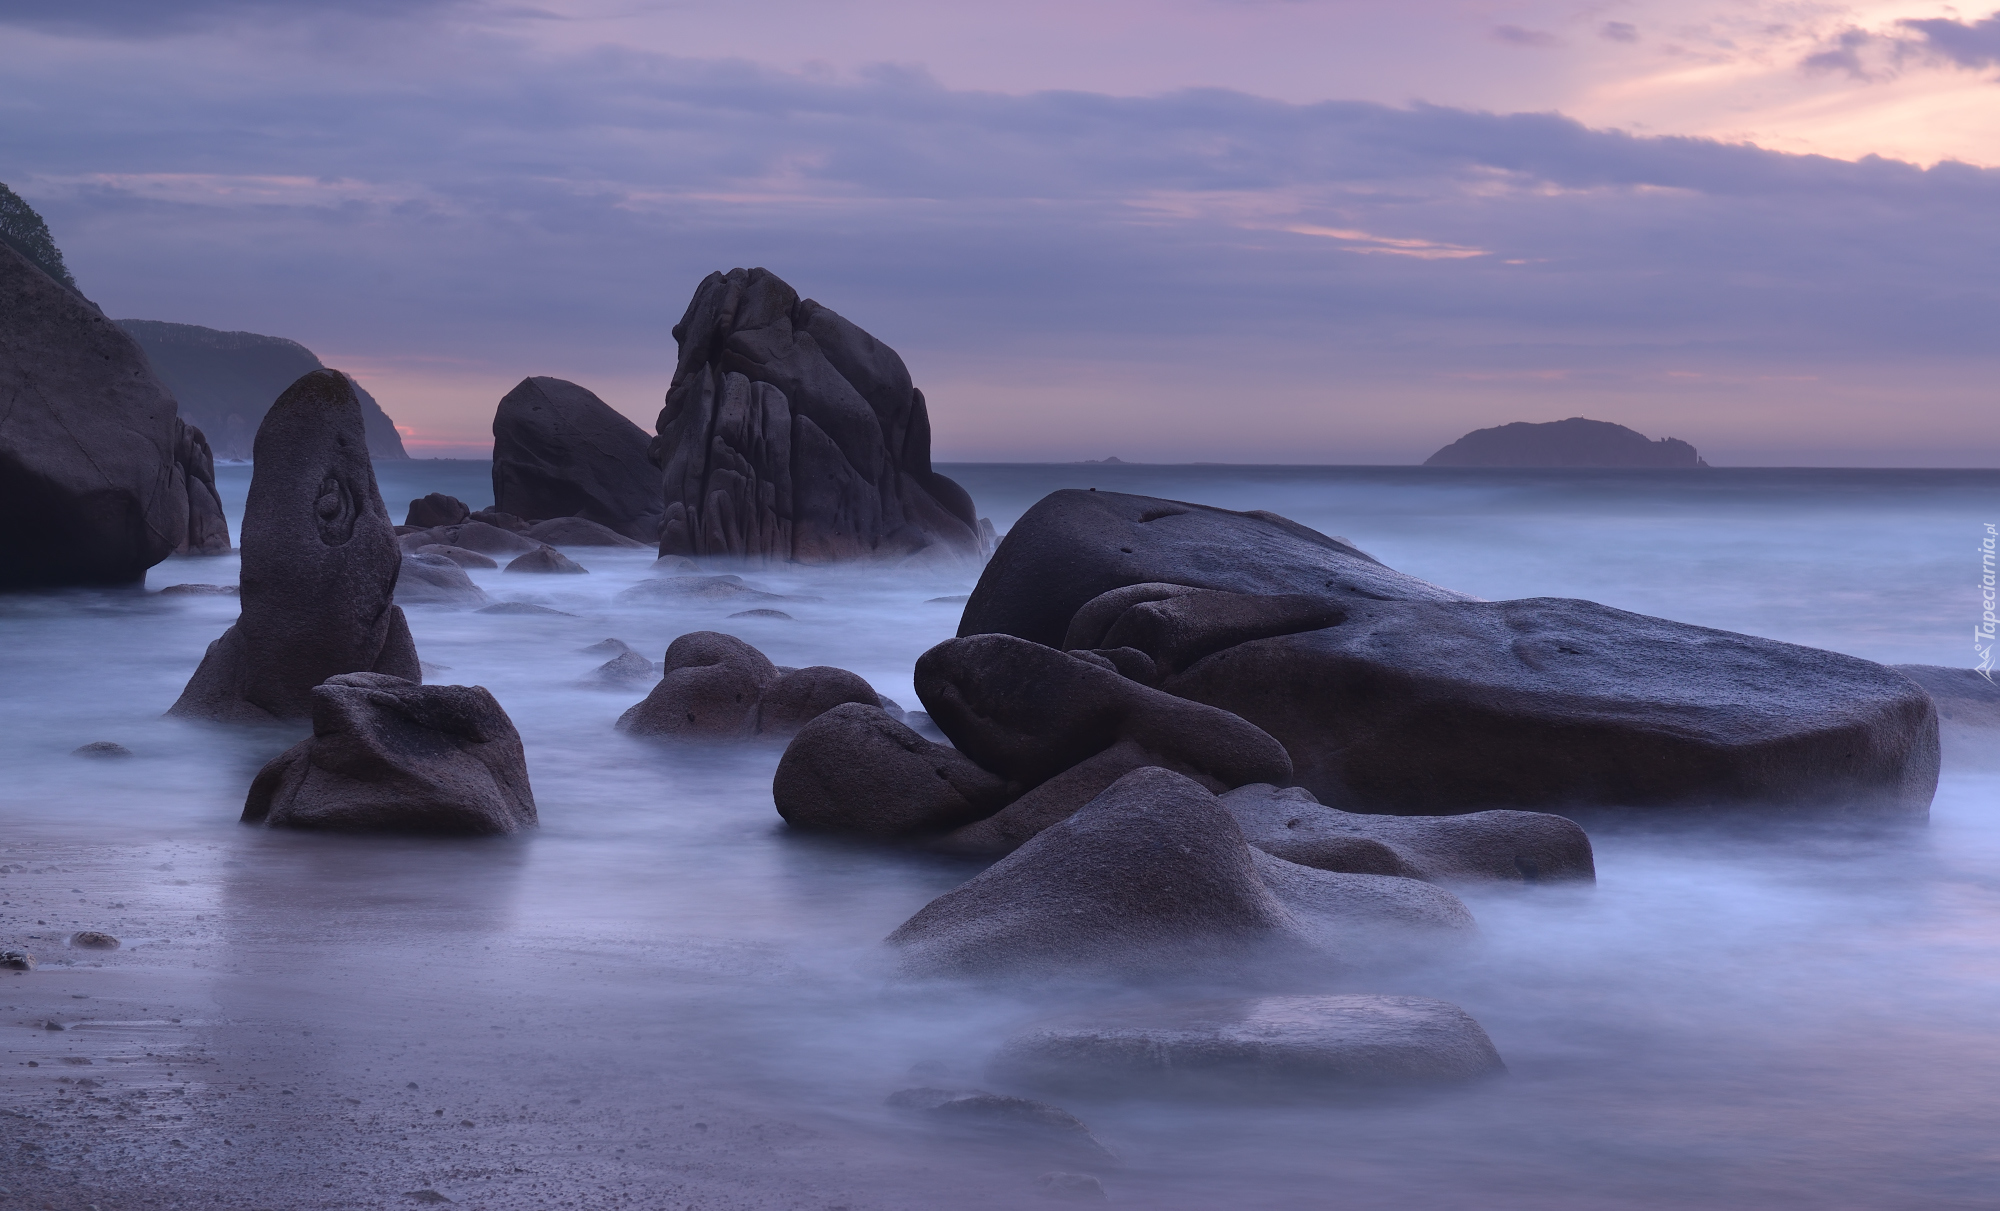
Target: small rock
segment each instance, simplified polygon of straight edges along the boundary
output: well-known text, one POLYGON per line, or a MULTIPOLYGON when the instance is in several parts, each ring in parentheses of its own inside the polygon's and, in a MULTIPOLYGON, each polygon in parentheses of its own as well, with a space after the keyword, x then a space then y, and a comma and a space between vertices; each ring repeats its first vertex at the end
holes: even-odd
POLYGON ((72 755, 90 758, 123 758, 132 756, 132 751, 117 743, 108 741, 98 741, 86 744, 72 750, 72 755))
POLYGON ((696 562, 688 557, 677 555, 660 556, 651 566, 653 571, 669 575, 700 572, 700 567, 696 562))
POLYGON ((1041 1175, 1037 1180, 1039 1197, 1068 1201, 1101 1201, 1107 1197, 1100 1180, 1093 1175, 1064 1172, 1052 1172, 1041 1175))
POLYGON ((635 650, 617 638, 607 638, 600 642, 578 649, 579 654, 610 657, 635 650))
POLYGON ((474 612, 484 614, 507 615, 535 615, 569 617, 577 617, 574 614, 535 604, 523 602, 503 602, 481 608, 474 612))
POLYGON ((421 1203, 450 1203, 454 1201, 434 1189, 422 1189, 405 1192, 405 1197, 421 1203))
POLYGON ((64 1025, 53 1020, 49 1020, 44 1022, 44 1030, 52 1032, 61 1032, 67 1029, 64 1025))
POLYGON ((649 686, 658 679, 653 662, 636 652, 628 650, 618 654, 583 679, 584 685, 623 688, 635 686, 649 686))
POLYGON ((904 1089, 890 1095, 885 1101, 891 1108, 920 1114, 937 1124, 989 1133, 1008 1133, 1072 1147, 1101 1156, 1110 1155, 1079 1119, 1058 1107, 1024 1098, 978 1090, 927 1088, 904 1089))
POLYGON ((965 604, 969 599, 969 595, 951 595, 926 599, 926 604, 965 604))
POLYGON ((35 969, 36 962, 32 955, 27 952, 19 950, 0 950, 0 970, 31 971, 35 969))
POLYGON ((732 613, 726 617, 733 619, 754 618, 764 618, 782 620, 793 620, 793 616, 778 610, 766 608, 756 608, 732 613))
POLYGON ((215 595, 240 596, 240 587, 233 585, 220 585, 200 583, 186 583, 163 587, 159 592, 163 595, 215 595))
POLYGON ((504 571, 511 573, 586 574, 587 570, 552 547, 544 546, 517 557, 507 564, 504 571))
POLYGON ((442 543, 428 543, 417 548, 414 554, 440 556, 464 568, 494 569, 500 566, 496 560, 482 553, 442 543))
POLYGON ((80 931, 69 936, 68 945, 77 948, 103 950, 115 950, 120 948, 120 940, 110 934, 94 931, 80 931))

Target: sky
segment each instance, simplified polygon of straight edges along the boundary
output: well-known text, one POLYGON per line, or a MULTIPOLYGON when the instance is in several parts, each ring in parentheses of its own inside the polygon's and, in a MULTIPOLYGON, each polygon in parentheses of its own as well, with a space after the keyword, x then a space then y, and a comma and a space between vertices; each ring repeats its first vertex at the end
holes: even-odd
POLYGON ((0 0, 0 177, 44 213, 83 290, 110 314, 285 335, 368 384, 419 456, 484 456, 494 403, 526 374, 578 381, 650 430, 675 360, 671 329, 706 272, 761 264, 897 348, 931 404, 937 459, 1415 463, 1474 427, 1583 415, 1693 442, 1714 465, 2000 466, 2000 13, 1928 3, 1659 0, 1024 0, 977 6, 903 0, 545 0, 0 0))

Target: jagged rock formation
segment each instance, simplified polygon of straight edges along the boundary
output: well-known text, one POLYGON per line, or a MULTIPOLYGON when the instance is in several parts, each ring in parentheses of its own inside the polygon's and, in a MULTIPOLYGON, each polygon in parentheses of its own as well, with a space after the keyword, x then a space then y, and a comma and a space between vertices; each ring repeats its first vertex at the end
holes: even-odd
POLYGON ((1692 445, 1674 438, 1651 440, 1628 427, 1574 416, 1562 421, 1542 423, 1517 422, 1471 432, 1433 454, 1423 465, 1451 467, 1584 468, 1690 468, 1707 466, 1692 445))
POLYGON ((674 333, 680 355, 651 450, 665 477, 661 555, 721 556, 820 564, 852 559, 977 558, 981 551, 977 518, 965 490, 931 469, 929 420, 925 402, 898 354, 843 317, 797 293, 767 269, 736 270, 704 279, 674 333))
POLYGON ((392 603, 403 556, 375 482, 358 399, 349 378, 327 368, 304 375, 277 399, 259 426, 242 538, 241 616, 208 650, 170 715, 239 723, 303 719, 314 714, 313 689, 341 673, 374 672, 420 683, 422 676, 414 644, 402 611, 392 603))
POLYGON ((271 827, 334 831, 468 835, 509 834, 538 823, 520 736, 491 693, 482 687, 420 685, 394 676, 358 672, 334 677, 311 691, 313 735, 265 765, 251 785, 241 819, 271 827))
POLYGON ((649 457, 650 439, 641 428, 579 385, 553 377, 527 377, 500 401, 493 422, 494 447, 492 477, 495 509, 531 522, 578 516, 649 545, 658 540, 662 507, 660 470, 649 457))
POLYGON ((172 554, 227 552, 230 543, 203 434, 180 419, 173 396, 153 373, 141 348, 82 295, 50 276, 9 244, 0 244, 0 508, 8 522, 0 531, 0 588, 127 584, 142 580, 146 570, 172 554))
MULTIPOLYGON (((251 458, 255 435, 274 399, 302 375, 324 368, 319 358, 303 345, 284 338, 152 320, 128 319, 117 321, 143 348, 155 371, 179 399, 182 415, 203 428, 217 457, 235 459, 251 458)), ((409 458, 393 421, 363 387, 353 384, 362 409, 370 456, 379 459, 409 458)))

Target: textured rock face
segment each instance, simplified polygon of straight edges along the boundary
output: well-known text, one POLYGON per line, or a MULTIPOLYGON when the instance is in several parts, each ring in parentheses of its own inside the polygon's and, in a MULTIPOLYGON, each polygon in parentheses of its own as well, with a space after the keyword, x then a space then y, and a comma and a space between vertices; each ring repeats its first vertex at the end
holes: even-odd
POLYGON ((617 728, 634 735, 689 738, 740 739, 757 735, 787 737, 822 713, 849 702, 878 706, 881 700, 865 680, 848 671, 825 666, 780 670, 753 646, 725 633, 699 630, 676 638, 665 653, 665 674, 645 699, 623 714, 617 728))
POLYGON ((1252 784, 1226 792, 1218 799, 1237 821, 1250 845, 1286 861, 1323 870, 1396 875, 1427 880, 1491 880, 1532 883, 1594 880, 1592 844, 1581 827, 1564 817, 1545 813, 1497 810, 1450 816, 1397 816, 1344 812, 1319 804, 1305 788, 1252 784))
MULTIPOLYGON (((180 402, 182 416, 204 429, 218 458, 244 459, 252 456, 254 436, 273 401, 295 380, 324 366, 315 354, 295 341, 245 332, 226 332, 195 325, 129 319, 116 322, 142 346, 154 369, 180 402)), ((395 423, 371 396, 356 383, 371 458, 407 459, 395 423)))
POLYGON ((237 622, 212 644, 170 715, 245 722, 308 718, 314 711, 312 691, 330 677, 368 671, 421 682, 418 658, 404 615, 392 600, 403 557, 373 476, 360 406, 348 378, 334 370, 318 370, 299 379, 273 404, 257 434, 253 476, 245 512, 241 578, 242 613, 237 622))
POLYGON ((780 815, 795 828, 893 839, 940 834, 994 814, 1015 796, 1004 781, 950 747, 931 742, 875 705, 848 703, 833 707, 805 724, 787 746, 773 780, 773 798, 780 815))
POLYGON ((1409 879, 1320 872, 1251 851, 1230 814, 1201 785, 1165 769, 1145 768, 1130 772, 1076 813, 1044 830, 963 886, 931 902, 890 936, 909 975, 980 976, 1088 971, 1237 970, 1264 962, 1325 961, 1355 949, 1361 930, 1394 936, 1406 943, 1412 934, 1468 930, 1472 919, 1455 896, 1409 879))
POLYGON ((649 457, 649 436, 638 426, 578 384, 551 377, 529 377, 500 400, 493 423, 494 449, 492 476, 495 509, 531 522, 576 516, 600 524, 624 536, 650 544, 658 539, 661 508, 661 472, 649 457))
POLYGON ((925 403, 898 354, 853 324, 796 292, 766 269, 736 270, 704 279, 674 333, 680 355, 651 450, 666 479, 660 553, 822 563, 856 559, 976 559, 981 551, 977 519, 964 489, 931 469, 929 420, 925 403))
POLYGON ((536 523, 523 531, 525 536, 538 542, 558 546, 593 546, 646 549, 648 544, 629 538, 606 526, 582 517, 559 517, 536 523))
POLYGON ((128 335, 80 295, 51 278, 10 246, 0 245, 0 509, 9 520, 0 535, 0 588, 128 584, 142 579, 146 569, 175 553, 218 553, 229 549, 227 529, 214 489, 212 463, 203 434, 180 419, 174 397, 155 376, 144 354, 128 335))
POLYGON ((1005 633, 1050 646, 1064 646, 1071 622, 1086 604, 1108 591, 1155 582, 1253 595, 1295 595, 1338 602, 1357 599, 1464 600, 1468 597, 1390 569, 1348 544, 1266 511, 1244 513, 1156 498, 1104 492, 1065 490, 1049 494, 1023 515, 994 552, 966 606, 958 634, 1005 633))
POLYGON ((537 817, 520 737, 497 701, 482 687, 420 685, 397 677, 362 672, 332 678, 311 692, 314 735, 267 764, 251 785, 242 820, 274 827, 339 831, 469 835, 508 834, 536 825, 537 817))
POLYGON ((1293 759, 1296 781, 1326 803, 1355 811, 1443 815, 1487 808, 1563 810, 1609 807, 1694 810, 1735 807, 1924 816, 1936 786, 1939 755, 1935 710, 1920 688, 1884 666, 1844 655, 1656 619, 1573 599, 1527 599, 1504 602, 1356 604, 1340 626, 1248 642, 1216 652, 1160 684, 1164 690, 1237 713, 1281 740, 1293 759))
POLYGON ((430 528, 454 525, 466 522, 471 519, 471 511, 467 505, 458 499, 442 493, 432 493, 411 501, 404 525, 421 528, 430 528))
POLYGON ((1504 1074, 1505 1066, 1482 1026, 1457 1006, 1431 998, 1362 995, 1293 995, 1104 1011, 1054 1020, 1007 1040, 988 1068, 991 1080, 1022 1087, 1095 1096, 1291 1094, 1368 1087, 1453 1084, 1504 1074))
POLYGON ((1692 445, 1671 437, 1654 441, 1625 426, 1577 417, 1548 423, 1517 422, 1472 432, 1434 453, 1423 465, 1449 467, 1586 468, 1690 468, 1707 466, 1692 445))

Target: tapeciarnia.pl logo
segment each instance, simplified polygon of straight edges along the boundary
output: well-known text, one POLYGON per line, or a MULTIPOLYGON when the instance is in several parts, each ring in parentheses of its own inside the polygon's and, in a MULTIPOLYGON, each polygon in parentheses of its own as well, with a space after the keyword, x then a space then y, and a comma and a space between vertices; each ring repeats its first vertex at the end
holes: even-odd
POLYGON ((1996 540, 2000 538, 2000 530, 1996 530, 1996 523, 1986 523, 1980 551, 1982 560, 1981 595, 1982 599, 1982 617, 1974 632, 1974 641, 1976 660, 1975 669, 1991 683, 1993 679, 1993 665, 1996 630, 1996 570, 1996 540))

